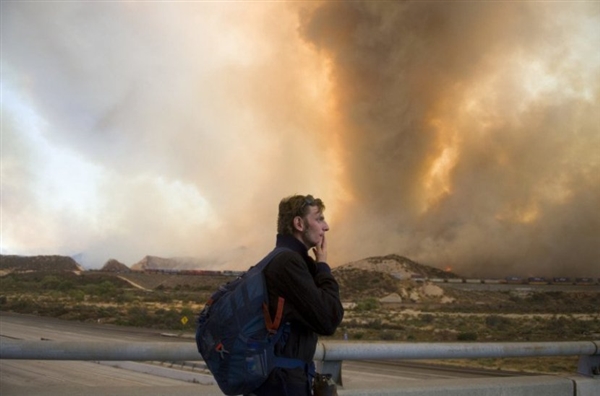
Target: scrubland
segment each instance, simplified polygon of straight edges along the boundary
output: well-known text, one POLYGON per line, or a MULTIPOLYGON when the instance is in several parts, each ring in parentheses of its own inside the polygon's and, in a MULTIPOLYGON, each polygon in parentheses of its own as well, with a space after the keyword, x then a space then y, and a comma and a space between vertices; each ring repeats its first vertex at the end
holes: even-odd
MULTIPOLYGON (((513 293, 509 292, 479 293, 443 287, 443 292, 426 295, 424 285, 408 281, 399 281, 380 274, 357 273, 353 276, 339 276, 342 298, 348 307, 342 324, 330 339, 355 341, 392 342, 474 342, 577 341, 600 339, 600 293, 587 291, 563 293, 559 292, 513 293), (381 303, 381 298, 391 293, 403 296, 402 301, 391 304, 381 303)), ((0 310, 56 317, 69 320, 151 328, 179 332, 194 332, 196 316, 210 295, 219 285, 233 279, 222 276, 191 276, 148 274, 117 274, 85 271, 80 273, 64 272, 45 272, 13 273, 0 277, 0 310)), ((534 372, 575 374, 577 367, 577 357, 446 360, 445 364, 534 372)))

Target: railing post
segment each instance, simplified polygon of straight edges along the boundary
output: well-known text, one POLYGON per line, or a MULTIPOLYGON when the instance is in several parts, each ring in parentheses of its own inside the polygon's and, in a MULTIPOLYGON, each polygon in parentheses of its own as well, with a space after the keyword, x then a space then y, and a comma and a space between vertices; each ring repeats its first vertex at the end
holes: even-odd
POLYGON ((314 356, 313 360, 314 359, 316 367, 316 371, 322 374, 331 374, 332 378, 338 386, 343 386, 342 375, 342 359, 334 360, 329 360, 327 356, 327 344, 322 342, 318 342, 314 356))
POLYGON ((578 367, 578 373, 582 375, 595 378, 600 380, 600 356, 580 356, 578 367))
POLYGON ((339 361, 317 361, 315 365, 316 365, 316 372, 323 374, 331 374, 332 378, 338 386, 343 386, 342 375, 342 360, 339 361))
POLYGON ((577 372, 582 375, 589 377, 600 379, 600 341, 591 341, 596 347, 596 353, 589 355, 581 355, 579 358, 579 363, 577 367, 577 372))
POLYGON ((592 342, 596 347, 596 352, 592 355, 582 355, 579 360, 578 367, 578 373, 582 375, 598 379, 600 379, 600 347, 599 342, 592 342))

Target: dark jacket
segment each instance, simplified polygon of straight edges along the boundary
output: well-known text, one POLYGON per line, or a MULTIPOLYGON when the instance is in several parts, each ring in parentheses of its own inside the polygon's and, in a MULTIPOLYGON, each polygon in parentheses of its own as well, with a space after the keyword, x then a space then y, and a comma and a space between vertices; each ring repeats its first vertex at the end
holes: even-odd
MULTIPOLYGON (((278 348, 276 355, 300 359, 308 363, 312 362, 316 347, 318 335, 332 335, 342 320, 344 312, 339 295, 339 285, 331 273, 331 269, 326 263, 316 262, 308 255, 308 251, 304 244, 292 236, 284 235, 277 235, 276 246, 290 249, 278 254, 267 266, 264 271, 269 298, 271 317, 275 315, 278 300, 280 296, 285 299, 282 323, 290 322, 291 331, 283 347, 278 348)), ((276 368, 271 374, 269 380, 253 393, 260 396, 302 396, 309 395, 307 374, 305 370, 276 368)))

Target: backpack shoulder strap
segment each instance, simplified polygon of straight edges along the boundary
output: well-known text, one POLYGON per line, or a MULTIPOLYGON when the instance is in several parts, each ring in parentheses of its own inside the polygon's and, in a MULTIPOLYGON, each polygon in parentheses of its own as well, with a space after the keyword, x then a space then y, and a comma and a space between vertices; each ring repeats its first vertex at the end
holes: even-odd
POLYGON ((291 250, 291 249, 283 247, 276 247, 266 256, 258 263, 254 266, 249 269, 248 272, 251 270, 256 271, 262 271, 272 260, 276 256, 280 253, 287 250, 291 250))
MULTIPOLYGON (((272 319, 269 311, 269 307, 266 301, 263 304, 263 312, 265 319, 265 325, 268 331, 273 334, 278 330, 281 324, 281 320, 283 316, 284 300, 282 297, 279 297, 276 311, 274 319, 273 317, 272 319)), ((262 272, 264 269, 272 260, 276 255, 282 252, 290 249, 283 247, 276 247, 263 259, 254 267, 254 271, 262 272)))

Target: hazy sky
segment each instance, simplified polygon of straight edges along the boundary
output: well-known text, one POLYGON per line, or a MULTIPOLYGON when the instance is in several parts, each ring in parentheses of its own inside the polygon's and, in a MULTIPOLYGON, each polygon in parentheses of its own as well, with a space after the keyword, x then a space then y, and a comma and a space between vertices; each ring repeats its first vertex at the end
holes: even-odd
POLYGON ((422 1, 418 2, 126 1, 1 1, 1 249, 3 254, 74 254, 86 268, 99 268, 111 257, 131 266, 146 255, 205 258, 215 266, 241 270, 259 260, 274 244, 278 201, 286 195, 310 193, 325 200, 329 224, 330 263, 334 266, 366 257, 396 253, 426 264, 473 276, 537 275, 600 276, 600 2, 508 2, 422 1))

